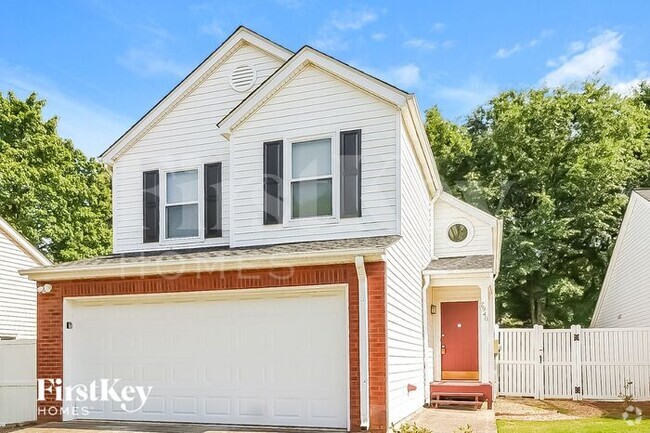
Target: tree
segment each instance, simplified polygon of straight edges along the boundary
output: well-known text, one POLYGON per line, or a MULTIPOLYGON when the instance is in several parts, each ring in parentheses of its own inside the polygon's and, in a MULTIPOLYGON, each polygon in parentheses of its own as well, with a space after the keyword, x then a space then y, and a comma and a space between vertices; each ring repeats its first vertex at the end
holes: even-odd
POLYGON ((460 128, 443 121, 435 108, 427 112, 427 129, 442 175, 454 193, 504 219, 504 232, 501 275, 497 287, 497 308, 503 324, 544 324, 550 326, 565 326, 572 323, 587 324, 592 313, 631 188, 640 186, 646 181, 650 158, 650 112, 640 98, 619 96, 609 87, 596 82, 587 82, 576 92, 561 88, 503 92, 472 113, 460 128))
POLYGON ((68 140, 59 137, 56 130, 57 118, 44 120, 42 110, 46 103, 33 94, 22 101, 9 91, 6 97, 0 92, 0 215, 50 258, 56 261, 67 261, 109 253, 111 248, 111 208, 110 175, 102 165, 93 159, 89 159, 68 140))

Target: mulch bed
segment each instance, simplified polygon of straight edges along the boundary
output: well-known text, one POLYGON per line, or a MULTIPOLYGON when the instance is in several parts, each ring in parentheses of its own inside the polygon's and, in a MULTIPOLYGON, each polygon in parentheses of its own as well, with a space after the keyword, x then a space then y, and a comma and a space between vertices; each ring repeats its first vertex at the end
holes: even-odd
MULTIPOLYGON (((597 408, 603 412, 603 416, 619 418, 624 409, 622 402, 614 402, 592 401, 587 401, 585 403, 597 408)), ((646 401, 642 402, 638 402, 634 401, 632 404, 636 407, 640 408, 645 415, 650 417, 650 402, 646 401)))

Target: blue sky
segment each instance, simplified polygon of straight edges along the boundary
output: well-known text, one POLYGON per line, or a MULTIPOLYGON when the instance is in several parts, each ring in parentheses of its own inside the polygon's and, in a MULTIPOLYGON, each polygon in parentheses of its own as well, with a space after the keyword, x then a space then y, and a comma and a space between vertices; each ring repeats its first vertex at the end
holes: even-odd
POLYGON ((623 94, 637 81, 650 77, 650 25, 650 1, 570 1, 410 1, 334 2, 320 0, 210 1, 61 0, 56 2, 4 0, 0 6, 0 92, 14 91, 22 98, 34 89, 49 102, 46 114, 60 116, 59 130, 62 135, 73 139, 76 145, 92 157, 98 155, 210 53, 241 23, 294 51, 306 43, 415 93, 423 110, 436 103, 447 117, 456 121, 500 90, 530 86, 572 84, 596 73, 623 94))

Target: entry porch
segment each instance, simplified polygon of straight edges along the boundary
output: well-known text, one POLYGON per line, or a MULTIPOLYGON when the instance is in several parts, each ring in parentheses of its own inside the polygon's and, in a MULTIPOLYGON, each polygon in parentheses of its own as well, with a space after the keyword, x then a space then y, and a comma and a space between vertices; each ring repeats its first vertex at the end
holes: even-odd
POLYGON ((432 262, 424 272, 425 286, 424 306, 426 321, 425 334, 426 348, 425 361, 430 389, 429 402, 432 407, 444 406, 448 405, 478 407, 485 401, 491 409, 495 388, 495 309, 494 278, 492 256, 470 256, 442 259, 432 262))

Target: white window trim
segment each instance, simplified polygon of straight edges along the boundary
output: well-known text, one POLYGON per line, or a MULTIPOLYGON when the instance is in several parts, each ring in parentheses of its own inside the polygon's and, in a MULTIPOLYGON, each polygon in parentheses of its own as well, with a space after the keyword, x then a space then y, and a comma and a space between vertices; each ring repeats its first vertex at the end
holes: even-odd
MULTIPOLYGON (((283 227, 305 226, 325 224, 334 224, 340 222, 340 158, 338 150, 340 145, 339 140, 339 131, 335 131, 329 133, 283 138, 283 158, 285 162, 284 166, 283 187, 284 194, 283 205, 283 227), (294 179, 292 177, 292 147, 294 143, 309 141, 321 139, 330 139, 331 147, 331 152, 332 202, 332 215, 328 216, 320 216, 297 218, 293 218, 292 213, 292 203, 293 199, 291 186, 294 179)), ((302 181, 325 178, 327 176, 317 176, 315 177, 298 178, 302 181)))
MULTIPOLYGON (((204 164, 182 167, 177 167, 161 170, 161 175, 162 179, 160 191, 160 215, 161 225, 160 244, 175 245, 188 243, 192 243, 205 240, 204 221, 204 202, 203 198, 204 184, 204 164), (198 235, 190 237, 167 238, 167 226, 166 209, 168 205, 167 200, 167 174, 193 170, 197 170, 197 181, 198 227, 198 235)), ((169 206, 174 206, 186 204, 193 204, 196 202, 182 202, 178 203, 169 204, 169 206)))
POLYGON ((475 230, 473 225, 468 219, 462 218, 457 218, 448 225, 445 230, 444 235, 447 244, 451 246, 456 248, 463 247, 469 244, 473 239, 475 234, 475 230), (461 224, 466 227, 468 232, 467 237, 463 241, 459 242, 455 242, 450 239, 449 234, 449 229, 456 224, 461 224))

